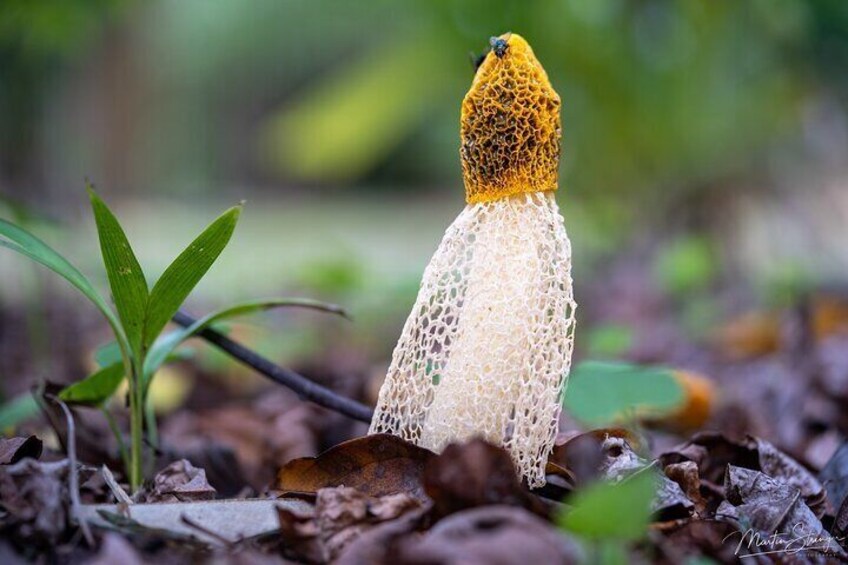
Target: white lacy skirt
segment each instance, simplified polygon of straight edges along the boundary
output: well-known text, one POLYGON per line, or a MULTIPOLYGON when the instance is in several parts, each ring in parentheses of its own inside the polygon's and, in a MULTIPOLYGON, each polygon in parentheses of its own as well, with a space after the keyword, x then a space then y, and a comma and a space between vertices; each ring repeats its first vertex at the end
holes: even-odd
POLYGON ((557 435, 562 396, 569 372, 575 327, 570 244, 553 192, 521 194, 492 202, 468 205, 449 228, 425 272, 415 305, 405 324, 380 394, 370 433, 390 433, 437 452, 451 442, 480 437, 508 449, 519 471, 531 487, 545 484, 545 464, 557 435))

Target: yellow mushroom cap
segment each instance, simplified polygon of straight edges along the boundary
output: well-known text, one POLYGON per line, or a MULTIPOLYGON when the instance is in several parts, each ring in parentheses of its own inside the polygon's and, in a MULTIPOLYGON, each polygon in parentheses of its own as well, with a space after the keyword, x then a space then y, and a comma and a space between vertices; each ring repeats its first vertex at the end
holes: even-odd
POLYGON ((526 40, 513 32, 492 39, 492 48, 478 69, 470 89, 463 100, 461 114, 461 160, 468 204, 493 201, 520 193, 556 190, 561 135, 559 95, 554 91, 544 70, 526 40))

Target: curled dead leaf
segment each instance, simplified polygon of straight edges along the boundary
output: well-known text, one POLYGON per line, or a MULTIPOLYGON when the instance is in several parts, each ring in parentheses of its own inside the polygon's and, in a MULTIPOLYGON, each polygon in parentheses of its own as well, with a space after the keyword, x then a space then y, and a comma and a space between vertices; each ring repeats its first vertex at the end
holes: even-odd
POLYGON ((425 498, 422 480, 425 465, 434 453, 389 434, 374 434, 340 443, 317 456, 292 460, 281 468, 277 475, 276 489, 283 492, 297 492, 316 493, 322 488, 343 486, 352 487, 369 496, 381 496, 403 492, 420 499, 425 498))
POLYGON ((300 513, 280 507, 278 513, 280 524, 281 550, 285 556, 312 562, 323 563, 334 559, 349 545, 367 531, 382 523, 394 520, 407 513, 414 512, 423 506, 418 500, 404 493, 393 494, 381 497, 371 497, 353 488, 338 487, 319 489, 313 512, 300 513))
POLYGON ((627 444, 627 451, 631 453, 634 446, 637 450, 640 444, 639 438, 625 428, 604 428, 582 433, 567 435, 562 435, 558 438, 553 451, 549 457, 549 469, 555 471, 557 467, 568 471, 572 484, 578 485, 587 483, 598 478, 602 472, 602 467, 610 467, 609 459, 614 458, 619 453, 616 447, 611 454, 604 446, 604 442, 612 438, 623 439, 627 444))
POLYGON ((424 474, 424 487, 427 494, 433 501, 433 516, 436 520, 459 511, 479 506, 496 504, 519 506, 544 515, 546 511, 544 505, 521 484, 511 457, 508 452, 481 439, 474 439, 466 443, 449 445, 441 454, 428 462, 424 474))
POLYGON ((0 465, 13 464, 25 458, 39 459, 41 455, 43 447, 42 441, 34 435, 26 437, 0 438, 0 465))
POLYGON ((159 472, 154 478, 152 484, 147 491, 142 493, 140 502, 169 502, 210 500, 215 498, 216 490, 208 483, 204 469, 195 467, 188 461, 184 459, 170 464, 159 472))
POLYGON ((0 527, 6 535, 13 534, 19 540, 35 544, 56 544, 68 527, 69 513, 67 484, 68 460, 44 464, 28 457, 13 465, 0 466, 0 527))
POLYGON ((725 480, 725 473, 728 465, 762 472, 767 476, 798 489, 805 501, 818 517, 822 516, 826 507, 826 497, 823 486, 814 475, 793 459, 765 440, 749 436, 741 440, 732 440, 717 432, 703 432, 694 435, 689 441, 660 456, 660 461, 663 468, 675 463, 690 461, 696 462, 702 484, 722 485, 725 480))
POLYGON ((403 538, 396 546, 385 563, 423 564, 510 563, 581 563, 585 557, 580 547, 572 538, 526 510, 510 506, 485 506, 456 513, 439 522, 423 536, 403 538))
MULTIPOLYGON (((727 499, 717 508, 716 517, 734 524, 743 535, 747 532, 756 532, 766 540, 775 534, 784 544, 786 539, 803 539, 816 540, 805 544, 804 553, 826 555, 844 559, 848 556, 824 528, 820 521, 804 501, 799 488, 788 483, 772 478, 761 472, 728 465, 725 477, 725 488, 727 499)), ((782 548, 779 541, 757 548, 761 551, 782 548)))
POLYGON ((707 502, 701 492, 701 483, 697 464, 692 461, 686 461, 669 465, 664 468, 666 477, 678 484, 681 489, 693 504, 695 512, 699 515, 703 514, 707 507, 707 502))

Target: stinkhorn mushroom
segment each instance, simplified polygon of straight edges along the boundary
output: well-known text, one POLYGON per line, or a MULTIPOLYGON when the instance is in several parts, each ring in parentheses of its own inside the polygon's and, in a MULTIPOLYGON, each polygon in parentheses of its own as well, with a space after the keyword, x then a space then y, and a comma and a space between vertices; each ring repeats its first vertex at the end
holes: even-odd
POLYGON ((528 43, 520 35, 508 33, 491 39, 492 48, 480 65, 461 109, 461 158, 467 205, 449 228, 424 273, 417 300, 405 324, 380 393, 370 433, 390 433, 437 452, 451 443, 478 436, 508 449, 519 472, 531 487, 545 484, 545 465, 557 434, 562 395, 570 368, 575 323, 571 271, 571 247, 555 198, 560 150, 560 100, 528 43))

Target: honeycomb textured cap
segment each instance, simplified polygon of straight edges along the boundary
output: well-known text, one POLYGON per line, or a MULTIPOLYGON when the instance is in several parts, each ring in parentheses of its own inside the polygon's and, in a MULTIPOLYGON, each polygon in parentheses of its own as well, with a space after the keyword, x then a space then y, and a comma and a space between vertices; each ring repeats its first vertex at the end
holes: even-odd
POLYGON ((470 89, 463 100, 461 114, 461 158, 467 203, 490 202, 515 194, 556 190, 561 137, 560 98, 551 86, 546 73, 527 42, 518 34, 508 33, 492 40, 493 48, 478 69, 470 89))

